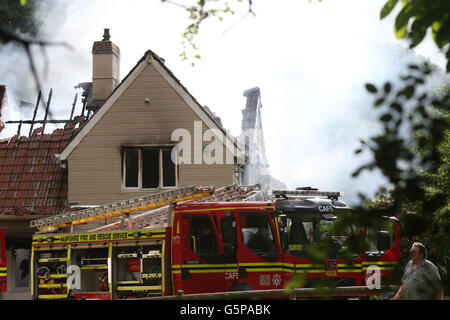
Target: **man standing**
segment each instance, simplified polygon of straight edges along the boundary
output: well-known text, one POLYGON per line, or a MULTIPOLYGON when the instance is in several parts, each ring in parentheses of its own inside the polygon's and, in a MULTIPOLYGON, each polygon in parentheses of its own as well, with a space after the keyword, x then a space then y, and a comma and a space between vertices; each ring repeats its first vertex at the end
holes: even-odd
POLYGON ((440 276, 438 270, 434 264, 428 260, 426 260, 427 256, 427 252, 425 246, 421 243, 415 242, 410 249, 411 259, 406 266, 402 280, 402 285, 393 299, 398 300, 403 297, 406 300, 432 300, 436 299, 441 300, 443 299, 443 294, 440 276))

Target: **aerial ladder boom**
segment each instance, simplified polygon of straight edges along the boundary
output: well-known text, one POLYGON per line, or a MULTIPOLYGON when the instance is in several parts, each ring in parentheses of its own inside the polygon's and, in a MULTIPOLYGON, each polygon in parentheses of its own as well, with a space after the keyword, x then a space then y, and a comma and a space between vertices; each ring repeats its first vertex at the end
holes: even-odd
MULTIPOLYGON (((120 221, 116 222, 90 230, 90 232, 96 232, 111 231, 123 228, 132 229, 143 229, 157 227, 163 227, 169 225, 170 211, 170 205, 166 205, 156 209, 151 209, 120 221)), ((199 202, 219 202, 242 201, 246 201, 258 194, 262 190, 259 184, 252 186, 240 186, 235 184, 217 189, 213 189, 209 194, 206 193, 201 196, 177 202, 178 204, 182 203, 199 202)))
MULTIPOLYGON (((135 226, 145 224, 156 219, 164 223, 168 217, 168 208, 172 204, 189 201, 241 201, 259 193, 260 186, 258 185, 247 187, 232 185, 215 190, 215 187, 202 187, 192 186, 156 193, 150 195, 138 197, 123 201, 119 201, 105 205, 65 213, 31 221, 29 226, 37 228, 41 232, 55 231, 55 229, 88 223, 89 222, 124 215, 126 219, 130 219, 130 214, 135 214, 145 211, 143 214, 128 221, 133 222, 135 226), (162 210, 154 210, 158 208, 162 210)), ((113 223, 112 229, 117 228, 117 223, 113 223)))

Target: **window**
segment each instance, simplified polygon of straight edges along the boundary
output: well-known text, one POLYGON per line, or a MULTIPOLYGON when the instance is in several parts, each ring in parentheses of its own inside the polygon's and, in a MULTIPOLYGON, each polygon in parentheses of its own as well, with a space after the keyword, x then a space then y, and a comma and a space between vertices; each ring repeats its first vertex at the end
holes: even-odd
POLYGON ((177 167, 173 162, 171 158, 171 153, 172 147, 154 147, 132 148, 122 148, 122 165, 123 189, 149 189, 161 187, 173 187, 177 186, 177 167))
POLYGON ((223 240, 224 253, 227 254, 232 255, 236 255, 237 246, 236 229, 236 222, 234 217, 230 216, 224 218, 222 218, 220 222, 222 238, 223 240))
POLYGON ((125 186, 128 187, 138 187, 139 165, 139 151, 137 150, 127 150, 125 153, 125 163, 126 173, 125 186))
POLYGON ((187 215, 183 217, 183 225, 185 238, 184 241, 186 246, 194 252, 199 255, 210 254, 218 254, 218 245, 215 231, 211 220, 209 216, 205 215, 193 216, 187 215))
POLYGON ((270 223, 269 215, 265 214, 258 213, 256 214, 243 214, 240 216, 241 220, 242 232, 243 241, 245 246, 256 253, 267 253, 276 252, 274 239, 270 223))
POLYGON ((285 230, 287 239, 288 247, 289 252, 301 252, 305 251, 306 247, 313 244, 318 239, 316 234, 317 230, 317 224, 313 220, 309 220, 297 219, 293 217, 291 218, 287 218, 286 222, 286 226, 285 230))
POLYGON ((378 229, 370 228, 367 229, 366 237, 367 251, 370 252, 378 252, 377 243, 377 233, 380 231, 386 231, 389 233, 390 237, 390 241, 391 247, 395 242, 395 230, 394 226, 396 225, 390 221, 384 223, 383 227, 378 229))
POLYGON ((290 243, 294 245, 300 244, 301 245, 309 245, 313 243, 314 239, 314 233, 313 222, 311 221, 299 221, 293 220, 291 224, 290 233, 290 243))
POLYGON ((283 247, 290 253, 300 258, 309 258, 308 253, 308 248, 316 243, 319 239, 319 234, 318 219, 312 217, 308 217, 306 214, 301 217, 295 214, 287 216, 285 221, 283 221, 283 226, 280 235, 283 242, 283 247))

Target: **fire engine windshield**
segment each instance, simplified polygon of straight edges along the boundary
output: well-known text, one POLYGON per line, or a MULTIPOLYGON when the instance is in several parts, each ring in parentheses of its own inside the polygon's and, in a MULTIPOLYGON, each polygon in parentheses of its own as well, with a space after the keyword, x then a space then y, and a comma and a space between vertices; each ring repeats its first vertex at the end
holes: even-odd
POLYGON ((336 220, 326 219, 313 215, 308 217, 305 215, 300 216, 292 215, 288 215, 281 233, 284 248, 293 255, 304 258, 308 258, 307 251, 308 247, 312 246, 320 241, 330 240, 334 243, 336 247, 342 248, 346 239, 352 234, 353 230, 351 226, 347 227, 344 231, 337 232, 333 227, 336 220))
POLYGON ((318 240, 318 220, 314 219, 300 218, 294 216, 292 217, 288 217, 285 221, 284 231, 282 234, 283 242, 284 242, 283 246, 291 253, 297 256, 301 257, 306 255, 306 250, 308 246, 313 245, 316 240, 318 240))
POLYGON ((342 246, 343 246, 345 241, 348 237, 352 235, 353 231, 353 230, 352 226, 348 226, 343 230, 338 231, 333 227, 337 220, 329 220, 321 219, 320 222, 320 238, 323 240, 330 238, 335 242, 342 246))

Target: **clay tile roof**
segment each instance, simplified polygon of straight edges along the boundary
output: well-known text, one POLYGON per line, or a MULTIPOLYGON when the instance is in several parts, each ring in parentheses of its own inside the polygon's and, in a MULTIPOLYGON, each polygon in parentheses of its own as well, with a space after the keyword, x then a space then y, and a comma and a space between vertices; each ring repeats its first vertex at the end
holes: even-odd
POLYGON ((30 138, 17 135, 11 138, 0 140, 0 215, 45 215, 62 213, 70 210, 67 201, 67 186, 68 176, 67 169, 61 167, 55 155, 60 153, 79 131, 81 127, 75 127, 76 123, 81 123, 81 118, 76 118, 73 123, 68 123, 64 128, 58 129, 49 134, 42 134, 42 128, 35 129, 30 138))

